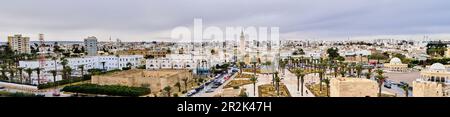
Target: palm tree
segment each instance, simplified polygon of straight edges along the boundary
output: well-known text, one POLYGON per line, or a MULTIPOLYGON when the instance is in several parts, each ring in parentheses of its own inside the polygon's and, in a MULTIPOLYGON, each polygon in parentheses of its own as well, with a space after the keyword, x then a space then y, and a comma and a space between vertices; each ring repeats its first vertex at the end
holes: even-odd
POLYGON ((272 84, 273 82, 275 86, 275 81, 276 77, 278 77, 279 72, 277 70, 273 75, 272 80, 272 84))
POLYGON ((54 60, 54 65, 55 69, 53 69, 57 71, 57 59, 59 58, 55 57, 52 57, 53 62, 54 60))
POLYGON ((166 86, 166 88, 165 86, 163 90, 167 92, 167 96, 170 97, 171 95, 171 90, 172 88, 170 86, 166 86))
POLYGON ((22 82, 23 76, 23 72, 24 68, 20 67, 17 68, 18 72, 19 70, 20 79, 19 77, 20 83, 24 83, 22 82))
POLYGON ((322 80, 324 76, 324 70, 318 70, 319 75, 320 85, 319 84, 320 88, 320 91, 322 91, 322 84, 323 80, 322 80))
POLYGON ((297 91, 299 91, 299 78, 301 81, 301 96, 303 96, 303 89, 304 79, 305 73, 303 69, 297 69, 295 70, 295 74, 297 77, 297 84, 298 88, 297 86, 297 91))
POLYGON ((243 70, 243 66, 245 66, 245 62, 239 62, 238 67, 239 65, 240 73, 238 74, 241 74, 243 70))
POLYGON ((386 79, 385 75, 384 77, 383 75, 384 71, 381 69, 377 69, 377 71, 376 71, 378 75, 375 76, 378 83, 379 89, 379 90, 378 94, 379 92, 378 96, 381 97, 381 92, 382 86, 386 79))
POLYGON ((64 70, 63 70, 66 74, 66 76, 67 74, 66 79, 69 79, 71 85, 73 81, 72 82, 71 74, 73 70, 72 68, 68 66, 67 68, 66 66, 64 70))
POLYGON ((330 93, 329 95, 330 89, 329 90, 330 86, 330 80, 330 79, 328 78, 324 79, 323 83, 324 81, 327 87, 327 92, 326 92, 328 97, 330 97, 330 93))
POLYGON ((182 80, 185 86, 185 90, 187 91, 188 87, 187 88, 188 81, 187 83, 188 79, 187 78, 183 78, 182 80))
POLYGON ((6 71, 7 66, 5 65, 0 65, 2 75, 2 79, 6 79, 7 78, 6 74, 7 70, 6 71))
POLYGON ((373 73, 369 72, 365 74, 366 78, 369 79, 371 78, 372 74, 373 73))
POLYGON ((10 70, 8 71, 10 74, 9 82, 13 82, 16 71, 16 69, 10 68, 10 70))
POLYGON ((57 71, 55 70, 50 70, 51 75, 52 73, 53 78, 53 82, 56 82, 57 71))
POLYGON ((253 84, 254 88, 253 86, 254 96, 256 96, 256 87, 257 77, 256 76, 252 76, 254 77, 250 78, 250 80, 253 84))
POLYGON ((81 72, 81 76, 84 77, 84 66, 86 65, 79 65, 78 68, 79 68, 81 72))
POLYGON ((357 73, 357 77, 360 78, 361 77, 362 69, 363 69, 361 64, 357 64, 355 68, 356 68, 357 73))
POLYGON ((338 73, 338 67, 335 63, 332 67, 334 70, 334 76, 337 77, 338 73))
POLYGON ((279 63, 282 70, 283 76, 285 73, 286 62, 282 60, 280 60, 279 63))
POLYGON ((256 75, 256 66, 257 62, 256 61, 252 61, 251 64, 253 64, 253 70, 255 77, 256 75))
POLYGON ((105 71, 106 70, 105 67, 106 62, 102 61, 104 62, 101 62, 102 66, 102 69, 105 71))
POLYGON ((401 85, 400 88, 404 90, 403 91, 405 92, 405 97, 408 97, 409 93, 409 84, 403 84, 405 85, 401 85))
POLYGON ((34 71, 34 70, 30 68, 26 68, 25 71, 28 75, 28 80, 26 80, 30 82, 30 84, 32 84, 31 76, 33 71, 34 71))
POLYGON ((180 82, 175 82, 177 83, 173 86, 178 87, 180 93, 181 91, 181 86, 180 82))
POLYGON ((278 95, 279 97, 279 84, 281 81, 280 77, 276 76, 275 80, 276 84, 277 97, 278 95))
POLYGON ((61 58, 62 60, 60 64, 63 66, 62 74, 63 72, 62 77, 65 79, 67 79, 67 74, 66 69, 68 62, 68 60, 64 58, 61 58))
POLYGON ((54 84, 53 84, 55 88, 59 85, 56 83, 57 70, 51 70, 50 73, 52 74, 53 78, 53 80, 54 84))
POLYGON ((37 74, 37 78, 38 84, 37 84, 39 87, 40 83, 40 76, 41 70, 44 70, 41 68, 35 68, 37 74))

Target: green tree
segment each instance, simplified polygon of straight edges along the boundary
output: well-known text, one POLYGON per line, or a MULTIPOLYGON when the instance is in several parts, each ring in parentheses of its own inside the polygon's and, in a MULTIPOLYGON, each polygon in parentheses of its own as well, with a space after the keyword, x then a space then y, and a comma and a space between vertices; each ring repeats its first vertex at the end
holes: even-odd
POLYGON ((320 85, 319 84, 320 88, 320 91, 322 91, 322 87, 324 74, 324 70, 318 70, 317 72, 319 73, 319 77, 320 85))
POLYGON ((328 78, 327 78, 322 81, 326 84, 327 88, 326 92, 327 91, 326 93, 328 97, 330 97, 330 93, 329 95, 330 89, 329 90, 330 86, 330 79, 328 78))
POLYGON ((276 89, 277 95, 278 97, 280 93, 279 92, 280 84, 281 80, 280 77, 276 76, 275 79, 276 85, 276 89))
POLYGON ((294 72, 297 78, 297 91, 299 91, 299 86, 300 88, 299 83, 299 79, 301 82, 301 96, 303 96, 303 91, 304 77, 306 74, 303 69, 296 69, 295 72, 294 72))
POLYGON ((16 69, 10 68, 9 71, 10 75, 9 82, 13 82, 14 81, 15 73, 18 71, 16 69))
POLYGON ((385 75, 384 77, 383 75, 384 71, 382 69, 378 69, 376 70, 377 74, 375 77, 377 81, 379 88, 378 96, 381 97, 381 92, 382 86, 386 79, 385 75))
POLYGON ((409 95, 409 84, 403 84, 405 85, 401 85, 400 87, 405 93, 405 97, 408 97, 409 95))
POLYGON ((31 77, 33 70, 34 72, 34 69, 28 68, 26 68, 25 71, 28 75, 28 79, 27 82, 28 80, 31 85, 32 83, 31 77))
POLYGON ((337 48, 329 48, 327 49, 328 59, 329 57, 332 61, 333 60, 338 57, 339 57, 339 52, 338 54, 339 49, 337 48))
POLYGON ((256 76, 252 76, 254 77, 250 78, 250 80, 253 84, 254 97, 255 95, 256 97, 256 84, 257 80, 256 76))
POLYGON ((7 68, 6 70, 7 66, 5 65, 0 65, 2 77, 2 79, 6 80, 7 76, 6 77, 7 68))
POLYGON ((20 78, 19 79, 20 83, 23 83, 23 72, 24 68, 20 67, 17 68, 17 69, 19 72, 19 76, 20 78))
POLYGON ((84 71, 85 65, 79 65, 78 68, 79 68, 81 72, 81 76, 84 77, 84 71))
POLYGON ((361 76, 361 75, 363 68, 361 64, 357 64, 355 67, 357 73, 357 77, 360 78, 361 76))
POLYGON ((171 92, 172 88, 169 86, 164 87, 163 89, 167 94, 168 97, 171 97, 171 92))
POLYGON ((41 79, 40 78, 41 71, 44 69, 41 68, 36 68, 35 70, 37 74, 37 78, 38 84, 37 84, 39 87, 41 79))
POLYGON ((188 83, 188 78, 183 78, 182 80, 184 84, 186 92, 188 89, 188 85, 187 87, 188 83))
POLYGON ((180 93, 181 91, 181 86, 180 82, 175 82, 177 83, 173 86, 178 87, 180 93))

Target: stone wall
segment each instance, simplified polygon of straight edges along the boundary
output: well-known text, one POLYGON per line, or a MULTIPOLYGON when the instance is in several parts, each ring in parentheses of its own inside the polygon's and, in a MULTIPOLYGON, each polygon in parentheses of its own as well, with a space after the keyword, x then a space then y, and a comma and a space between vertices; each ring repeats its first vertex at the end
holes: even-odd
POLYGON ((377 97, 378 95, 378 87, 377 82, 376 82, 372 80, 360 78, 332 78, 330 82, 330 97, 377 97))
POLYGON ((442 84, 436 82, 422 81, 414 81, 413 84, 413 96, 416 97, 443 97, 444 95, 443 89, 445 89, 442 84))
POLYGON ((141 87, 147 85, 148 85, 152 92, 158 92, 164 88, 164 87, 169 86, 174 87, 171 89, 177 90, 178 92, 178 87, 173 86, 178 82, 181 84, 182 89, 184 89, 184 83, 182 79, 187 77, 190 81, 192 79, 192 75, 187 71, 189 70, 143 70, 135 71, 137 70, 133 70, 131 71, 121 71, 120 73, 116 73, 107 75, 103 75, 93 76, 92 77, 91 83, 95 84, 104 85, 121 85, 135 87, 141 87))

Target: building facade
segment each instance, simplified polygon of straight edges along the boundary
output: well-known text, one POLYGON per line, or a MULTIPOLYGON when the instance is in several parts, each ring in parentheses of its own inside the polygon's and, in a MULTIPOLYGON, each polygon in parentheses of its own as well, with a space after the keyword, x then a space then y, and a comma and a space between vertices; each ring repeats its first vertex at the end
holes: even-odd
POLYGON ((420 78, 415 81, 413 81, 413 96, 416 97, 448 97, 449 95, 450 90, 448 86, 449 84, 450 86, 450 73, 447 68, 447 67, 440 63, 435 63, 429 67, 425 70, 422 70, 420 74, 420 78))
POLYGON ((84 44, 86 48, 87 53, 89 53, 86 55, 91 56, 96 56, 97 54, 98 49, 97 42, 97 38, 94 36, 90 36, 92 37, 89 37, 85 39, 84 40, 84 44))
MULTIPOLYGON (((84 65, 84 68, 86 74, 87 72, 86 71, 90 69, 104 69, 108 71, 116 69, 122 69, 126 67, 136 68, 136 67, 145 65, 145 60, 143 56, 141 55, 128 55, 126 56, 89 56, 85 57, 67 58, 66 59, 68 62, 67 67, 69 67, 73 69, 73 71, 72 75, 81 75, 81 70, 80 66, 84 65)), ((49 71, 51 70, 55 70, 59 71, 63 69, 63 67, 61 64, 62 60, 46 60, 42 70, 43 75, 48 79, 44 79, 44 83, 46 80, 49 81, 53 81, 52 77, 53 77, 49 71)), ((38 60, 34 60, 32 61, 19 61, 19 67, 26 68, 24 69, 29 68, 33 69, 38 68, 40 64, 38 60)), ((31 77, 34 82, 33 78, 34 79, 37 79, 37 75, 34 71, 31 77)), ((61 78, 57 78, 58 81, 61 78)))
POLYGON ((408 68, 408 65, 407 64, 403 64, 399 58, 392 58, 388 64, 384 64, 384 67, 388 69, 386 70, 397 72, 406 72, 408 68))
POLYGON ((17 34, 13 36, 8 36, 8 41, 10 48, 14 51, 18 53, 29 53, 31 52, 30 47, 30 41, 29 43, 30 38, 29 37, 25 37, 20 34, 17 34))

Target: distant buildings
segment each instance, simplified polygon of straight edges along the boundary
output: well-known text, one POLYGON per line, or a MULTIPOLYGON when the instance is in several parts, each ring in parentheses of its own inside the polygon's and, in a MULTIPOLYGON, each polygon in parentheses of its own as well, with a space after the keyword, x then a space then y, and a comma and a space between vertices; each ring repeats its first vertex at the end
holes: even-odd
MULTIPOLYGON (((82 57, 70 58, 66 58, 68 62, 67 67, 73 68, 72 69, 76 72, 73 72, 73 75, 80 75, 80 71, 82 70, 78 67, 84 64, 84 70, 95 69, 103 69, 108 71, 116 69, 121 69, 127 67, 136 68, 136 67, 145 65, 145 60, 143 56, 144 55, 128 55, 124 56, 92 56, 82 57)), ((44 81, 51 81, 52 77, 50 73, 48 72, 51 70, 55 70, 55 67, 58 71, 63 69, 63 67, 60 60, 52 61, 54 60, 46 60, 42 70, 44 74, 49 79, 44 79, 44 81)), ((19 61, 19 66, 23 68, 30 68, 34 69, 39 67, 39 65, 40 65, 38 60, 35 60, 31 61, 19 61)), ((33 81, 37 79, 37 74, 33 73, 32 76, 33 81)), ((36 82, 33 83, 37 83, 37 80, 36 82)), ((59 80, 58 77, 57 80, 59 80)))
POLYGON ((97 47, 98 49, 97 42, 97 38, 94 36, 90 36, 92 37, 89 37, 85 39, 84 40, 84 44, 86 48, 88 54, 86 55, 91 56, 96 56, 97 54, 97 47))
POLYGON ((20 34, 17 34, 13 36, 8 36, 8 41, 10 48, 14 51, 18 53, 28 53, 32 52, 30 50, 30 39, 29 37, 25 37, 20 34))

